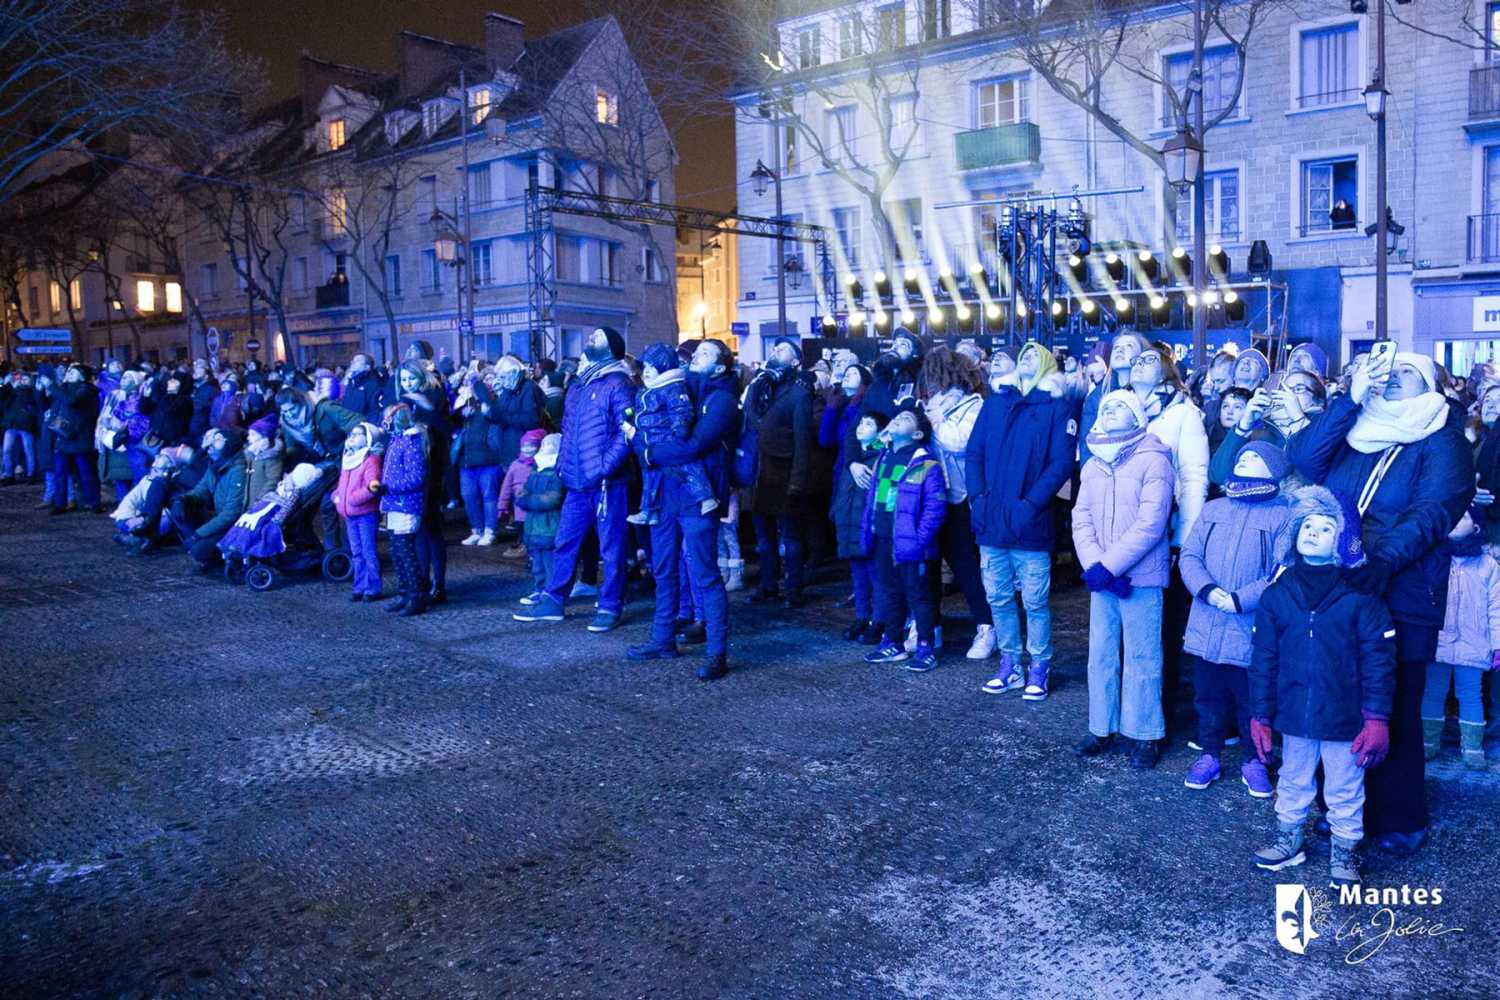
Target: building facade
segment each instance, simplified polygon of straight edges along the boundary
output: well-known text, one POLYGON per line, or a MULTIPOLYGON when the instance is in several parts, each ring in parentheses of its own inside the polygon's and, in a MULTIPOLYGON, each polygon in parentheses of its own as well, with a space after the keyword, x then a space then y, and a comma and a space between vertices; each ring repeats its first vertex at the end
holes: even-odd
POLYGON ((733 231, 710 233, 694 230, 685 230, 678 233, 677 250, 677 312, 680 341, 706 337, 720 340, 738 351, 736 328, 739 289, 738 235, 733 231))
MULTIPOLYGON (((908 311, 924 324, 929 291, 979 264, 994 274, 994 209, 946 205, 1012 196, 1113 190, 1121 193, 1082 199, 1095 243, 1150 250, 1162 262, 1175 247, 1192 247, 1191 196, 1178 195, 1156 163, 1052 88, 1022 57, 1026 41, 983 20, 988 5, 937 0, 800 5, 779 24, 780 51, 759 84, 736 91, 739 199, 748 215, 774 215, 773 190, 758 194, 750 178, 759 161, 781 172, 785 217, 826 226, 841 287, 857 278, 864 300, 842 303, 845 312, 908 311), (883 304, 869 292, 881 276, 894 281, 896 302, 883 304), (849 180, 884 171, 890 176, 882 191, 849 180), (919 272, 922 291, 906 297, 899 276, 919 272)), ((1287 288, 1286 333, 1292 342, 1312 339, 1345 360, 1374 337, 1374 241, 1364 230, 1375 221, 1375 129, 1362 96, 1375 61, 1372 18, 1335 7, 1313 17, 1268 4, 1246 50, 1243 88, 1235 89, 1238 61, 1225 38, 1210 35, 1205 48, 1204 105, 1210 117, 1224 117, 1205 137, 1206 240, 1230 255, 1232 279, 1242 277, 1252 241, 1265 240, 1274 260, 1274 280, 1287 288)), ((1463 36, 1437 9, 1411 5, 1400 10, 1426 33, 1387 23, 1388 204, 1404 231, 1390 251, 1390 333, 1401 345, 1433 354, 1461 372, 1500 346, 1500 69, 1482 42, 1469 48, 1437 35, 1463 36)), ((1101 109, 1157 150, 1173 137, 1180 121, 1163 80, 1185 83, 1192 58, 1191 31, 1178 7, 1147 7, 1132 17, 1124 52, 1148 72, 1107 71, 1099 88, 1101 109)), ((768 241, 742 254, 740 313, 756 334, 775 335, 777 253, 768 241)), ((789 325, 804 336, 830 307, 814 281, 789 300, 789 325)), ((1095 256, 1092 289, 1104 287, 1095 256)), ((1250 326, 1266 324, 1251 302, 1250 326)))

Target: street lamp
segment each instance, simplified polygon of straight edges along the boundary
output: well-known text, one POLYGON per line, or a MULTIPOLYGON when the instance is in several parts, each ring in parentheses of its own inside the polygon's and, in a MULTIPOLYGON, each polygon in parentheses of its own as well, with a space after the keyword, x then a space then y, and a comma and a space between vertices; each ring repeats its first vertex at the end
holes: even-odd
POLYGON ((770 183, 775 179, 775 175, 759 160, 756 167, 750 176, 756 196, 760 197, 764 196, 770 183))
POLYGON ((757 198, 764 196, 770 185, 774 184, 775 196, 775 215, 779 229, 777 236, 777 255, 783 262, 776 268, 777 284, 778 323, 777 337, 786 336, 787 312, 786 298, 788 267, 785 262, 784 243, 788 239, 784 227, 782 182, 780 172, 769 169, 762 161, 758 160, 755 168, 749 176, 757 198))
POLYGON ((788 286, 794 292, 800 289, 805 271, 799 257, 793 257, 786 260, 783 266, 788 286))
POLYGON ((1376 125, 1376 221, 1373 227, 1376 240, 1375 336, 1377 341, 1388 340, 1388 255, 1394 247, 1394 238, 1391 234, 1387 182, 1387 122, 1386 109, 1389 93, 1385 85, 1386 73, 1385 0, 1377 0, 1374 18, 1376 26, 1375 59, 1371 82, 1363 91, 1367 112, 1376 125))
POLYGON ((1375 80, 1362 91, 1367 112, 1371 119, 1377 121, 1384 116, 1389 92, 1384 86, 1382 80, 1375 80))
MULTIPOLYGON (((464 236, 458 232, 457 220, 439 208, 435 207, 429 221, 434 230, 434 253, 437 260, 446 266, 454 268, 457 276, 458 309, 457 313, 459 329, 458 341, 462 357, 465 340, 463 329, 465 290, 463 270, 467 263, 468 243, 464 236)), ((470 320, 473 315, 472 301, 470 307, 470 320)))
POLYGON ((1166 162, 1166 171, 1169 182, 1181 193, 1185 193, 1196 181, 1203 157, 1204 147, 1201 141, 1188 129, 1182 128, 1163 146, 1162 153, 1166 162))

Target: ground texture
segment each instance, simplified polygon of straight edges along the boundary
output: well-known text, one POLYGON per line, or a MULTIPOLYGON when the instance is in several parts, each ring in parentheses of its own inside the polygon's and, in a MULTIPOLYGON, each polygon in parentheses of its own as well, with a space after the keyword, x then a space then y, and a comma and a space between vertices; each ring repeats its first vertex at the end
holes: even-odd
POLYGON ((1376 907, 1330 907, 1304 956, 1275 943, 1274 882, 1326 883, 1326 841, 1314 840, 1311 863, 1275 878, 1246 863, 1273 824, 1271 808, 1228 779, 1199 794, 1181 786, 1191 756, 1179 733, 1155 772, 1134 774, 1119 755, 1087 764, 1068 751, 1085 724, 1086 603, 1076 590, 1058 598, 1056 691, 1039 706, 978 692, 987 670, 951 648, 931 675, 864 665, 834 633, 846 621, 831 582, 808 609, 783 616, 733 600, 733 676, 708 686, 691 678, 692 661, 630 665, 622 647, 644 638, 649 592, 634 593, 627 625, 611 636, 586 634, 581 610, 563 626, 512 624, 508 610, 526 588, 521 569, 490 550, 454 549, 450 606, 421 618, 397 621, 376 606, 346 604, 343 586, 301 581, 261 595, 188 573, 180 556, 127 559, 95 515, 47 518, 34 512, 35 490, 0 490, 0 992, 7 996, 906 997, 1494 996, 1500 993, 1499 777, 1463 771, 1449 752, 1428 773, 1435 818, 1431 845, 1413 860, 1368 859, 1369 884, 1442 888, 1443 905, 1394 907, 1398 929, 1436 921, 1461 933, 1393 935, 1363 963, 1349 964, 1345 921, 1386 926, 1376 907))

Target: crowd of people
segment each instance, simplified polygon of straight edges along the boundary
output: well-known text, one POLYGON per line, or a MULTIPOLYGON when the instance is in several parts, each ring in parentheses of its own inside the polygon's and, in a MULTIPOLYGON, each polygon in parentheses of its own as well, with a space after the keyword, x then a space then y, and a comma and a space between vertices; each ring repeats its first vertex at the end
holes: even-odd
POLYGON ((1425 762, 1440 754, 1452 694, 1464 764, 1485 769, 1486 674, 1500 666, 1500 513, 1492 510, 1500 472, 1500 370, 1482 365, 1457 378, 1426 357, 1379 344, 1335 374, 1315 343, 1295 345, 1275 367, 1259 349, 1226 349, 1188 378, 1170 347, 1124 331, 1080 358, 1060 358, 1038 341, 986 351, 972 339, 949 345, 900 328, 880 353, 833 349, 811 359, 795 337, 775 341, 764 364, 747 368, 718 340, 650 345, 631 358, 618 331, 598 328, 577 360, 454 364, 418 341, 389 372, 358 354, 343 368, 243 365, 72 364, 6 371, 0 389, 4 481, 42 481, 44 508, 108 513, 116 540, 135 556, 179 545, 199 568, 246 569, 304 553, 346 553, 354 603, 383 599, 381 534, 398 582, 389 612, 411 617, 447 601, 445 513, 462 507, 471 547, 505 546, 498 558, 526 559, 531 588, 512 616, 522 623, 564 622, 569 600, 595 598, 587 629, 602 634, 618 627, 632 576, 655 589, 650 638, 624 651, 631 660, 671 659, 702 643, 700 679, 728 673, 729 594, 750 584, 740 537, 753 538, 758 562, 750 603, 795 610, 809 601, 808 580, 844 575, 850 655, 923 673, 940 662, 945 592, 958 594, 973 624, 967 660, 997 662, 981 691, 1043 703, 1052 685, 1052 591, 1081 584, 1089 593, 1086 729, 1074 750, 1086 759, 1121 750, 1137 770, 1156 766, 1182 683, 1190 682, 1196 717, 1185 787, 1206 790, 1224 774, 1227 749, 1241 745, 1239 775, 1248 796, 1275 799, 1275 841, 1251 859, 1269 871, 1304 862, 1307 812, 1321 798, 1333 884, 1359 881, 1357 844, 1410 854, 1426 840, 1425 762))

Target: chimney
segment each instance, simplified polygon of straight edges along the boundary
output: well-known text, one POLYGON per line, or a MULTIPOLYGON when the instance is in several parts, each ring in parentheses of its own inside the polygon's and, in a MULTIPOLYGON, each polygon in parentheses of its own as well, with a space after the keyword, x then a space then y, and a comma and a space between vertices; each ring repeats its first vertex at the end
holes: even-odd
POLYGON ((491 73, 510 69, 524 49, 525 24, 520 20, 490 11, 484 17, 486 61, 491 73))

